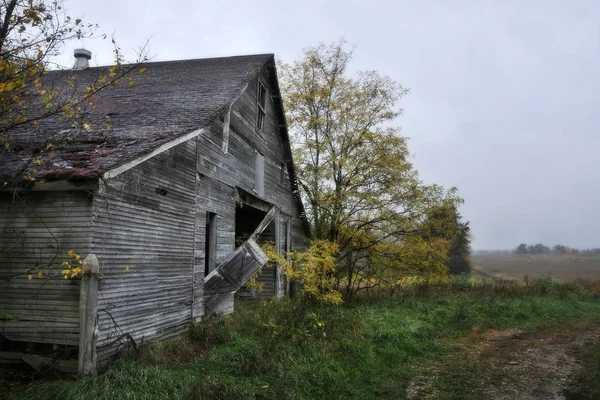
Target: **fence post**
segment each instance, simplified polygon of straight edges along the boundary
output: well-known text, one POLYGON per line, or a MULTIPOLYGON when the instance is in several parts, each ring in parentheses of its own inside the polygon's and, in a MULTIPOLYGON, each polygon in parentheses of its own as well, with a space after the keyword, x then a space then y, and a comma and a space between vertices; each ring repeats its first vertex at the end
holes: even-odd
POLYGON ((96 375, 96 363, 97 359, 96 350, 96 344, 98 333, 97 306, 98 279, 99 267, 99 263, 97 257, 93 254, 89 254, 84 260, 83 265, 84 273, 81 278, 79 312, 80 327, 79 348, 78 374, 80 378, 96 375))

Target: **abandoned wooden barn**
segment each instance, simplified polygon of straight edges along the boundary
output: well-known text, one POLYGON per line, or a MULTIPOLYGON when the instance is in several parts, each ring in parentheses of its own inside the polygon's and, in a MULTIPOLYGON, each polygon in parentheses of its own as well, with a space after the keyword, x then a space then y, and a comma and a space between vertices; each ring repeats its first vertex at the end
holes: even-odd
MULTIPOLYGON (((113 356, 126 338, 137 341, 162 338, 181 333, 188 324, 208 314, 233 312, 234 294, 266 259, 256 241, 273 240, 281 253, 303 246, 307 228, 296 186, 293 163, 273 54, 148 63, 133 85, 121 85, 93 96, 94 110, 87 119, 92 130, 72 128, 72 121, 58 118, 46 119, 11 136, 11 151, 0 153, 0 253, 0 308, 7 315, 0 315, 0 361, 18 360, 24 352, 64 358, 79 354, 79 370, 84 362, 103 363, 113 356), (93 278, 61 279, 61 263, 75 261, 77 255, 90 266, 97 257, 100 275, 97 291, 80 283, 93 278), (36 149, 44 149, 47 143, 54 145, 37 166, 29 162, 36 149), (82 318, 98 328, 85 327, 82 318)), ((259 278, 265 286, 262 295, 282 297, 287 287, 277 266, 265 269, 259 278)), ((104 67, 76 71, 79 80, 102 73, 104 67)))

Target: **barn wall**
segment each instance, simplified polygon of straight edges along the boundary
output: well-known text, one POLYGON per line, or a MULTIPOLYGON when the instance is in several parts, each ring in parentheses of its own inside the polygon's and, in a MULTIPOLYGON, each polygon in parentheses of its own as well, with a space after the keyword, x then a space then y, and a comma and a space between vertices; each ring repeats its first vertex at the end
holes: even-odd
MULTIPOLYGON (((251 193, 255 188, 254 166, 256 150, 265 157, 265 190, 263 199, 280 207, 283 213, 297 217, 297 211, 291 193, 291 183, 285 168, 284 148, 281 138, 275 104, 271 96, 267 97, 265 126, 259 131, 256 127, 258 108, 256 100, 258 85, 258 79, 250 81, 247 88, 234 104, 231 111, 229 152, 239 161, 237 169, 239 173, 238 185, 251 193), (282 165, 284 170, 282 175, 282 165)), ((269 86, 269 80, 264 71, 260 76, 260 80, 267 88, 270 95, 275 89, 269 86)))
MULTIPOLYGON (((258 81, 254 79, 231 107, 227 153, 223 151, 223 118, 218 119, 199 136, 143 163, 112 180, 97 196, 94 205, 92 252, 98 255, 104 274, 111 277, 104 280, 99 298, 100 332, 98 343, 100 359, 109 355, 115 350, 115 340, 123 331, 131 334, 135 340, 163 337, 181 331, 191 321, 199 321, 204 315, 202 283, 205 273, 206 212, 217 213, 216 266, 236 248, 235 215, 238 187, 280 207, 282 215, 275 223, 290 218, 291 248, 299 247, 303 234, 288 175, 284 168, 284 151, 273 101, 268 96, 266 124, 261 132, 256 131, 256 94, 258 81), (264 156, 264 193, 261 197, 255 191, 256 152, 264 156), (156 192, 157 187, 168 191, 165 197, 156 192), (131 272, 123 272, 128 264, 131 272)), ((268 294, 282 293, 283 285, 280 275, 270 270, 261 279, 268 280, 268 294)), ((233 312, 233 297, 216 312, 223 314, 233 312)))
MULTIPOLYGON (((239 187, 267 202, 278 206, 283 216, 276 220, 291 218, 290 231, 291 249, 298 249, 304 246, 304 236, 298 210, 293 198, 291 182, 287 170, 275 104, 271 96, 267 96, 265 125, 261 131, 256 126, 258 107, 257 103, 258 79, 253 79, 233 104, 230 110, 224 110, 222 117, 211 126, 204 138, 198 141, 198 170, 201 184, 197 187, 200 198, 197 207, 198 228, 196 234, 195 280, 199 282, 204 276, 205 215, 207 211, 215 212, 219 215, 218 238, 219 251, 217 265, 235 248, 235 226, 230 225, 235 219, 235 188, 239 187), (264 193, 261 197, 255 189, 256 157, 257 152, 264 156, 264 193), (223 153, 223 126, 226 120, 225 115, 229 111, 229 127, 227 153, 223 153), (207 193, 206 198, 202 198, 202 193, 207 193)), ((265 284, 265 293, 258 296, 273 296, 276 292, 283 295, 283 285, 280 272, 266 269, 258 280, 265 284)), ((264 71, 260 75, 261 82, 267 87, 269 94, 274 93, 274 88, 270 86, 269 80, 264 71)), ((233 311, 233 299, 220 311, 224 313, 233 311)), ((199 302, 195 306, 198 311, 195 315, 202 315, 199 302)))
MULTIPOLYGON (((273 93, 269 78, 264 70, 258 79, 253 79, 228 111, 228 118, 223 114, 201 135, 154 157, 100 185, 94 195, 86 192, 32 192, 20 195, 25 204, 12 205, 10 194, 0 194, 0 308, 19 316, 21 321, 0 322, 0 333, 12 339, 78 346, 79 281, 60 279, 61 263, 68 259, 67 251, 72 250, 83 256, 93 252, 98 258, 102 275, 98 298, 99 322, 98 357, 103 363, 123 345, 125 333, 137 341, 163 338, 182 332, 190 322, 200 320, 204 314, 202 283, 205 273, 206 213, 217 213, 216 264, 221 263, 236 248, 235 215, 239 188, 279 207, 282 214, 272 223, 271 240, 291 242, 291 249, 303 246, 303 233, 287 170, 276 105, 271 97, 267 95, 265 124, 261 130, 257 129, 257 92, 259 79, 273 93), (50 261, 53 267, 47 269, 53 279, 26 279, 25 270, 34 267, 36 262, 44 265, 50 261), (283 239, 279 232, 281 221, 289 221, 290 232, 283 239), (257 186, 257 171, 264 171, 263 184, 257 186), (224 151, 224 121, 230 126, 224 151), (264 168, 257 165, 257 153, 264 157, 264 168)), ((281 295, 284 286, 279 271, 269 269, 261 278, 267 285, 266 295, 281 295)), ((233 311, 233 296, 217 312, 225 314, 233 311)))
POLYGON ((0 321, 0 334, 12 340, 77 346, 79 339, 79 281, 61 279, 62 262, 75 260, 66 254, 70 249, 83 258, 90 252, 90 233, 92 217, 92 195, 82 191, 61 191, 41 192, 0 192, 0 308, 18 317, 19 321, 0 321), (48 275, 41 278, 37 277, 35 265, 41 267, 38 271, 48 275), (26 271, 31 270, 32 279, 28 281, 26 271))
POLYGON ((194 139, 172 148, 129 170, 102 186, 94 200, 92 252, 98 257, 104 277, 102 281, 98 298, 99 320, 98 352, 100 361, 111 355, 121 341, 115 339, 127 332, 138 342, 143 339, 157 339, 173 335, 184 330, 191 320, 194 297, 192 277, 194 246, 196 179, 196 147, 194 139))
MULTIPOLYGON (((277 267, 275 263, 270 262, 262 268, 257 277, 257 281, 262 287, 262 289, 253 293, 254 296, 260 298, 275 297, 278 283, 277 267)), ((272 243, 277 243, 276 233, 277 231, 275 227, 279 222, 278 216, 261 235, 258 240, 259 243, 269 242, 272 243)))
MULTIPOLYGON (((200 320, 204 313, 202 280, 205 276, 205 262, 206 216, 207 212, 217 213, 216 261, 216 265, 220 264, 235 248, 235 200, 236 192, 233 187, 209 176, 217 167, 210 164, 209 157, 213 159, 216 152, 212 151, 216 145, 208 138, 199 138, 198 143, 198 168, 199 174, 196 192, 197 196, 196 209, 196 229, 194 237, 195 246, 194 261, 194 294, 193 317, 195 321, 200 320)), ((227 314, 233 312, 233 298, 228 302, 224 303, 218 313, 227 314)))

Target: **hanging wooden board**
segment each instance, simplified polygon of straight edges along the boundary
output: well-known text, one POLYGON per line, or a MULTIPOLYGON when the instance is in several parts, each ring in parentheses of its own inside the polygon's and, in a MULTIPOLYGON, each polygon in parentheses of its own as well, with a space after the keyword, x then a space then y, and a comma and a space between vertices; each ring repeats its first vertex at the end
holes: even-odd
POLYGON ((226 260, 219 265, 208 275, 204 279, 205 310, 207 315, 212 315, 218 311, 222 302, 227 300, 243 286, 247 283, 250 278, 263 266, 268 262, 268 257, 255 241, 275 218, 279 211, 277 207, 273 206, 252 234, 249 239, 228 256, 226 260))

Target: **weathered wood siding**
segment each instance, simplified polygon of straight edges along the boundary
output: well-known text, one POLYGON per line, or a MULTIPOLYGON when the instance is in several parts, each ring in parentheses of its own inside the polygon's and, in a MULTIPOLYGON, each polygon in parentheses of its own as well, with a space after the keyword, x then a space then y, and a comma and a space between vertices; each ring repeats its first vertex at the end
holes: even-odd
POLYGON ((196 149, 195 140, 191 140, 154 157, 117 177, 101 187, 94 201, 92 251, 98 257, 104 278, 101 284, 98 304, 99 318, 98 359, 102 361, 113 353, 121 341, 117 340, 123 333, 129 333, 136 341, 161 338, 181 332, 190 323, 194 297, 192 275, 194 244, 196 185, 196 149), (124 272, 128 265, 130 272, 124 272))
MULTIPOLYGON (((260 274, 257 279, 258 283, 262 285, 262 290, 250 290, 246 288, 237 293, 241 296, 245 297, 266 298, 280 298, 284 296, 285 292, 285 278, 282 274, 282 270, 281 266, 270 262, 268 266, 263 267, 260 274)), ((273 222, 270 230, 265 232, 260 238, 261 241, 267 241, 275 243, 277 251, 282 254, 285 254, 292 249, 297 250, 305 248, 303 236, 300 236, 299 244, 295 247, 292 245, 291 226, 292 217, 281 213, 273 222)), ((299 234, 303 235, 302 229, 301 225, 298 225, 299 234)))
MULTIPOLYGON (((235 248, 235 197, 236 193, 233 187, 226 184, 217 179, 212 178, 208 175, 217 167, 209 165, 207 158, 216 145, 207 137, 198 139, 198 182, 196 190, 196 228, 194 238, 195 245, 193 274, 194 292, 193 317, 195 321, 199 321, 204 314, 203 293, 202 280, 205 275, 205 263, 206 215, 208 211, 217 214, 216 221, 216 265, 220 264, 235 248)), ((233 298, 224 305, 217 313, 222 314, 232 313, 233 309, 233 298)))
MULTIPOLYGON (((41 265, 56 254, 54 274, 60 279, 60 265, 66 258, 67 250, 71 249, 83 256, 93 253, 98 257, 102 275, 98 298, 99 331, 98 340, 98 361, 103 362, 120 348, 128 335, 136 341, 164 338, 181 332, 192 321, 199 321, 204 314, 204 297, 202 283, 205 273, 206 212, 216 213, 216 266, 236 249, 236 208, 240 188, 269 204, 276 205, 281 211, 270 234, 280 249, 302 248, 304 235, 286 164, 286 153, 281 137, 282 122, 277 104, 270 95, 276 91, 266 70, 247 84, 234 101, 202 134, 149 159, 106 182, 102 182, 93 196, 85 192, 32 192, 24 196, 26 207, 18 203, 13 207, 10 194, 0 194, 0 229, 0 276, 16 276, 1 281, 0 307, 21 317, 19 322, 0 322, 1 332, 8 337, 37 342, 78 345, 78 281, 55 279, 28 281, 24 271, 39 261, 41 265), (266 115, 262 129, 257 128, 257 92, 259 79, 268 89, 265 107, 266 115), (288 233, 281 234, 281 223, 288 222, 288 233), (229 128, 224 135, 225 122, 229 128)), ((260 279, 266 284, 265 295, 281 296, 284 286, 279 270, 267 269, 260 279)), ((216 312, 222 314, 232 312, 234 299, 232 295, 216 312)))
MULTIPOLYGON (((283 215, 291 216, 289 241, 291 249, 304 247, 304 234, 296 205, 292 195, 291 183, 285 165, 284 151, 275 104, 271 96, 267 96, 266 117, 263 129, 259 131, 256 126, 258 108, 257 101, 258 79, 253 79, 232 105, 228 119, 224 116, 214 123, 203 138, 198 139, 198 168, 199 176, 197 212, 196 248, 194 274, 194 279, 197 283, 204 277, 205 221, 206 212, 215 212, 218 216, 218 243, 217 264, 223 261, 227 255, 235 249, 235 212, 236 186, 280 208, 283 215), (260 197, 256 190, 256 156, 257 152, 264 156, 264 195, 260 197), (229 120, 227 153, 223 153, 223 124, 229 120)), ((258 281, 266 285, 260 296, 272 296, 276 294, 276 287, 283 289, 283 282, 275 280, 282 275, 272 269, 265 269, 258 281)), ((273 93, 274 88, 270 86, 266 72, 262 71, 259 78, 267 88, 269 95, 273 93)), ((200 316, 204 312, 198 295, 194 305, 194 316, 200 316)), ((231 312, 233 308, 233 298, 222 312, 231 312)))
POLYGON ((67 254, 68 250, 72 250, 83 258, 89 253, 91 241, 92 195, 81 191, 58 191, 52 192, 0 192, 0 308, 18 317, 19 321, 0 321, 0 334, 12 340, 78 346, 79 316, 79 280, 63 280, 60 273, 63 261, 74 261, 67 254), (35 268, 36 264, 41 267, 40 271, 49 275, 38 279, 35 268), (31 269, 32 279, 28 281, 26 272, 31 269))
MULTIPOLYGON (((247 88, 234 104, 231 111, 229 152, 237 161, 238 180, 237 185, 248 191, 253 193, 255 178, 255 155, 257 151, 264 156, 264 194, 263 199, 280 207, 282 213, 298 217, 291 193, 291 185, 289 178, 285 179, 288 175, 284 173, 282 178, 282 166, 285 167, 284 158, 284 151, 274 102, 271 96, 267 97, 265 125, 259 132, 256 127, 258 108, 256 99, 258 87, 258 79, 250 81, 247 88)), ((267 89, 269 94, 273 94, 273 88, 269 86, 269 81, 264 72, 259 77, 267 89)))

